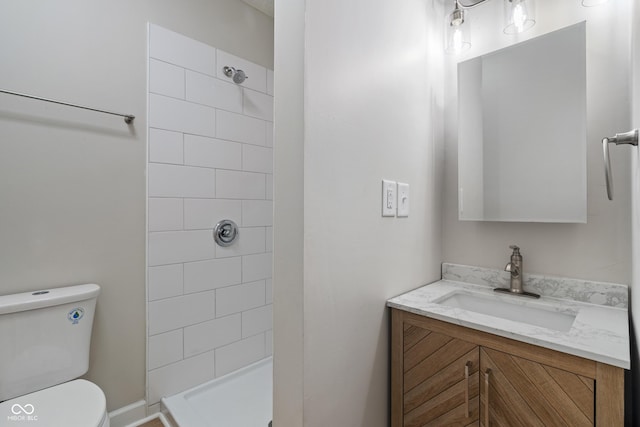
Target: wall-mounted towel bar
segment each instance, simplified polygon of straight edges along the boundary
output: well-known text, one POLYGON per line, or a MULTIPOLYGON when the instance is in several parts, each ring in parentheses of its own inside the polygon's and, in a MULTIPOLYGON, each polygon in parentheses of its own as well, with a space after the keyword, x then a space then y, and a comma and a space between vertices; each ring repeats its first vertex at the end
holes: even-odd
POLYGON ((609 152, 609 143, 615 143, 616 145, 625 144, 637 146, 639 133, 638 129, 636 129, 625 133, 617 134, 613 137, 607 137, 603 138, 602 142, 603 154, 604 158, 605 176, 608 199, 613 201, 613 183, 609 152))
POLYGON ((0 89, 0 93, 2 93, 19 96, 32 99, 63 105, 92 111, 113 115, 124 117, 124 121, 128 124, 132 123, 135 118, 135 115, 117 113, 100 109, 93 108, 79 105, 45 98, 11 91, 0 89))

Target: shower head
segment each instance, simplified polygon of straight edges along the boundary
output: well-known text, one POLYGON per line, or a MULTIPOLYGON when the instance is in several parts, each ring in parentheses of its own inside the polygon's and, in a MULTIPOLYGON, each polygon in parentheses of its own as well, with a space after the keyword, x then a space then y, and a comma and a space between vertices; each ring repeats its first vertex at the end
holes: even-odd
POLYGON ((243 70, 237 69, 233 67, 225 66, 223 69, 224 74, 228 77, 231 77, 234 83, 239 84, 243 83, 248 77, 243 70))
POLYGON ((233 78, 234 83, 239 84, 243 83, 247 78, 247 77, 244 71, 242 70, 238 70, 234 73, 233 78))

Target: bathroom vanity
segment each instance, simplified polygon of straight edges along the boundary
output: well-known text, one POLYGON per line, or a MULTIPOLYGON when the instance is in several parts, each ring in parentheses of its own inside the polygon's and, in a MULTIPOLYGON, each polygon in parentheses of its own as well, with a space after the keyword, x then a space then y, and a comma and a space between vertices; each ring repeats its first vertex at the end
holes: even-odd
POLYGON ((507 286, 508 277, 499 271, 443 263, 443 280, 388 300, 392 318, 392 369, 391 376, 392 426, 515 426, 519 425, 562 426, 624 426, 624 370, 630 367, 628 319, 627 314, 628 290, 625 285, 526 275, 524 287, 543 296, 538 300, 495 293, 492 288, 507 286))

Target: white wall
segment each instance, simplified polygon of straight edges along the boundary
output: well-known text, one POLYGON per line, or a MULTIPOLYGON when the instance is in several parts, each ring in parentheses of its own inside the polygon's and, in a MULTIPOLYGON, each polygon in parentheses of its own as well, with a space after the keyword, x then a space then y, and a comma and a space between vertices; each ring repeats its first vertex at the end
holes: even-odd
POLYGON ((304 304, 303 296, 304 206, 304 80, 305 2, 297 0, 278 0, 275 5, 275 76, 274 88, 277 95, 274 100, 274 201, 274 262, 273 266, 274 296, 274 331, 273 342, 274 384, 273 407, 275 424, 285 426, 303 426, 303 368, 304 304))
POLYGON ((505 36, 501 30, 502 2, 489 2, 473 10, 468 16, 473 27, 471 50, 458 57, 446 57, 445 177, 443 215, 443 259, 448 262, 501 268, 508 260, 510 243, 521 247, 524 258, 525 272, 548 274, 623 283, 630 283, 630 213, 628 147, 611 148, 617 196, 613 202, 607 201, 602 160, 601 138, 629 129, 629 70, 628 63, 629 41, 629 0, 611 1, 601 6, 584 9, 578 1, 539 0, 537 4, 537 24, 518 38, 505 36), (551 224, 458 221, 457 164, 457 109, 456 66, 458 62, 528 38, 583 21, 587 22, 587 224, 551 224))
MULTIPOLYGON (((633 403, 634 408, 640 407, 640 372, 638 372, 639 362, 637 344, 640 339, 640 231, 640 152, 639 148, 633 148, 631 156, 631 170, 632 222, 632 287, 631 302, 632 318, 636 344, 632 349, 633 403)), ((632 5, 632 13, 630 18, 632 23, 631 46, 631 82, 632 88, 631 107, 631 126, 636 129, 640 128, 640 5, 636 1, 632 5)), ((635 410, 634 416, 636 425, 640 416, 635 410)))
POLYGON ((147 21, 153 22, 269 68, 273 65, 273 19, 237 0, 90 1, 74 0, 16 2, 0 0, 0 55, 2 59, 0 78, 2 88, 137 115, 131 129, 119 118, 0 95, 0 127, 2 131, 0 150, 0 280, 2 294, 94 281, 102 286, 97 308, 88 378, 105 390, 109 411, 145 397, 145 186, 147 21))
POLYGON ((154 406, 164 396, 169 396, 246 366, 272 353, 272 270, 273 154, 273 72, 262 66, 150 23, 149 38, 149 146, 148 181, 148 384, 147 403, 154 406), (223 247, 215 245, 212 233, 216 223, 227 218, 239 226, 239 238, 231 246, 223 247), (248 77, 240 86, 222 73, 224 65, 243 70, 248 77))
MULTIPOLYGON (((388 320, 385 302, 388 298, 439 278, 441 242, 440 207, 442 148, 442 69, 441 12, 434 3, 417 0, 390 2, 308 0, 306 4, 304 34, 304 51, 292 50, 294 70, 280 68, 290 63, 276 61, 276 75, 275 280, 274 291, 275 317, 276 403, 274 425, 301 425, 286 422, 303 416, 305 426, 388 426, 388 320), (411 212, 408 218, 381 218, 381 182, 383 178, 409 183, 411 212), (303 374, 295 370, 296 380, 287 385, 287 392, 303 385, 305 401, 284 402, 278 395, 278 362, 286 358, 303 359, 303 374), (279 328, 286 322, 279 309, 288 305, 302 292, 303 305, 302 348, 297 338, 279 339, 279 328), (280 93, 297 86, 304 77, 304 135, 300 135, 299 113, 280 106, 280 93), (280 239, 303 247, 303 260, 295 256, 288 263, 298 273, 303 262, 303 274, 288 278, 281 289, 279 278, 288 264, 278 253, 280 239), (283 220, 293 219, 293 236, 282 237, 283 220), (282 172, 278 160, 292 157, 299 163, 282 172), (298 210, 286 213, 278 209, 283 200, 298 210), (278 176, 281 172, 297 184, 287 183, 278 176), (293 78, 286 81, 279 73, 286 73, 293 78), (288 188, 294 188, 292 196, 285 193, 288 188), (300 66, 304 52, 304 70, 300 66)), ((300 28, 291 15, 281 22, 276 8, 276 38, 300 28)), ((299 309, 290 308, 294 321, 298 320, 299 309)))

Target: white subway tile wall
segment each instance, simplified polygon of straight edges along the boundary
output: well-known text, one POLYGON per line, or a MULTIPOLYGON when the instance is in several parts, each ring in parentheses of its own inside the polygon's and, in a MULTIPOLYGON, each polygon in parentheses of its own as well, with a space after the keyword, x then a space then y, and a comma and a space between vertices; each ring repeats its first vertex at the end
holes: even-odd
POLYGON ((148 372, 149 390, 148 389, 147 403, 151 406, 150 402, 154 402, 158 403, 162 397, 169 396, 199 385, 215 378, 215 355, 214 351, 207 352, 166 365, 148 372))
POLYGON ((149 93, 149 125, 154 128, 160 129, 177 131, 192 134, 215 137, 215 123, 216 111, 214 108, 157 94, 149 93))
POLYGON ((151 336, 148 343, 149 355, 149 369, 155 369, 183 359, 183 329, 177 329, 172 331, 151 336))
POLYGON ((224 139, 256 145, 266 145, 266 122, 262 120, 250 117, 240 114, 232 113, 221 110, 217 116, 216 131, 216 136, 224 139))
POLYGON ((265 357, 266 353, 266 332, 253 336, 216 349, 215 354, 216 361, 215 372, 216 377, 221 376, 248 365, 265 357))
POLYGON ((183 230, 183 214, 184 210, 183 205, 183 199, 177 198, 148 198, 148 227, 149 231, 164 231, 183 230))
POLYGON ((170 265, 164 265, 148 268, 148 301, 153 301, 183 295, 183 279, 184 275, 183 268, 183 264, 172 264, 170 265))
POLYGON ((267 227, 266 230, 266 249, 268 252, 272 251, 273 245, 273 228, 271 227, 267 227))
POLYGON ((273 70, 267 70, 267 94, 273 96, 274 92, 274 75, 273 70))
POLYGON ((153 59, 149 60, 149 90, 153 93, 169 96, 174 98, 185 99, 185 69, 181 67, 153 59))
POLYGON ((233 371, 272 354, 272 283, 273 201, 273 71, 205 44, 149 23, 148 257, 148 379, 147 402, 149 406, 156 405, 162 397, 171 395, 233 371), (223 219, 231 219, 239 225, 239 240, 232 246, 224 248, 215 245, 212 234, 215 223, 223 219), (221 72, 224 65, 242 69, 249 78, 239 86, 221 72))
POLYGON ((184 161, 183 134, 179 132, 174 132, 151 128, 153 129, 149 129, 149 161, 155 163, 183 164, 184 161))

